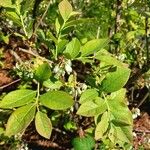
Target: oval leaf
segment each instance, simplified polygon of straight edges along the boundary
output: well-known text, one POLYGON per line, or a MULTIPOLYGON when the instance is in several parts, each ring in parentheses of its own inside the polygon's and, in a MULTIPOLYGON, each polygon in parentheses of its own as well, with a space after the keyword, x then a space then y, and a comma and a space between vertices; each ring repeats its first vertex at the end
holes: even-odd
POLYGON ((106 77, 102 82, 101 88, 106 92, 113 92, 117 91, 123 87, 125 85, 129 78, 130 74, 130 69, 123 67, 117 67, 117 70, 113 72, 109 72, 106 76, 106 77))
POLYGON ((45 113, 39 111, 39 112, 36 113, 35 122, 36 129, 39 134, 44 137, 48 139, 50 139, 51 134, 52 130, 52 126, 51 121, 45 113))
POLYGON ((28 104, 30 105, 23 106, 14 111, 9 118, 6 126, 6 133, 5 131, 6 136, 9 136, 17 134, 21 132, 26 129, 33 119, 35 114, 36 106, 32 104, 28 104))
POLYGON ((72 106, 74 102, 71 96, 65 92, 61 91, 50 91, 46 93, 41 96, 40 99, 41 104, 51 109, 57 110, 61 110, 66 109, 72 106))
POLYGON ((57 52, 58 54, 63 52, 68 42, 68 40, 61 40, 57 45, 56 50, 57 48, 57 52))
POLYGON ((83 92, 79 100, 79 103, 82 104, 85 102, 93 100, 97 97, 98 97, 98 93, 96 89, 88 89, 84 92, 83 92))
POLYGON ((25 89, 22 90, 17 90, 9 93, 4 97, 0 103, 0 108, 9 109, 7 108, 11 109, 15 107, 17 107, 25 105, 32 102, 32 100, 33 102, 36 95, 36 91, 25 89))
POLYGON ((93 54, 98 51, 105 47, 108 43, 107 44, 108 40, 109 39, 96 39, 92 40, 88 42, 82 47, 81 56, 87 56, 91 54, 93 54))
POLYGON ((70 15, 71 14, 73 10, 71 4, 67 1, 69 0, 63 0, 63 1, 59 3, 59 10, 61 15, 65 22, 66 21, 69 19, 70 15))
POLYGON ((77 114, 84 116, 91 117, 101 114, 107 110, 107 106, 104 100, 99 98, 98 99, 90 101, 88 101, 82 104, 79 109, 78 108, 77 114))
POLYGON ((49 79, 51 75, 51 72, 49 64, 45 63, 44 63, 38 67, 35 72, 35 77, 37 80, 41 82, 45 81, 49 79))
POLYGON ((69 54, 69 55, 72 59, 76 57, 79 53, 80 49, 80 45, 81 47, 79 40, 76 38, 75 38, 70 42, 68 43, 64 52, 64 53, 69 54))

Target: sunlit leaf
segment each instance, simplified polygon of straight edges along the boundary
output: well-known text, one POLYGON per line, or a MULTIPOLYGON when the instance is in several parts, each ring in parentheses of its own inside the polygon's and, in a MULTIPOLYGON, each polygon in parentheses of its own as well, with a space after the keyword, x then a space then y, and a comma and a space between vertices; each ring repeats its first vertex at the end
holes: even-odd
POLYGON ((22 132, 26 129, 33 119, 35 114, 36 107, 35 104, 28 104, 30 105, 23 106, 14 111, 9 118, 6 126, 6 130, 5 134, 8 136, 15 135, 22 132))
POLYGON ((81 105, 78 110, 77 113, 79 115, 85 116, 88 117, 92 117, 103 113, 107 110, 107 106, 104 100, 100 98, 96 98, 95 100, 87 101, 82 104, 81 105))
POLYGON ((105 92, 112 92, 116 91, 120 89, 125 85, 129 78, 130 74, 130 69, 123 67, 117 67, 117 70, 112 72, 107 73, 105 78, 102 82, 101 87, 105 92))
POLYGON ((96 89, 87 89, 87 90, 83 92, 79 100, 80 104, 84 104, 82 103, 93 100, 98 97, 98 93, 96 89))
POLYGON ((91 54, 93 54, 98 51, 100 50, 108 45, 108 39, 93 39, 95 40, 88 41, 81 49, 81 56, 84 57, 82 56, 87 56, 91 54))
POLYGON ((35 122, 35 126, 38 133, 42 136, 48 139, 50 138, 52 130, 52 126, 51 121, 45 113, 39 111, 36 113, 35 122))
POLYGON ((76 38, 75 38, 70 42, 68 43, 64 52, 65 54, 69 54, 69 55, 72 59, 76 57, 79 53, 81 44, 80 43, 78 39, 76 38))
POLYGON ((127 105, 127 102, 125 100, 125 94, 126 90, 124 89, 122 89, 116 92, 112 93, 110 98, 108 98, 108 105, 109 105, 112 116, 112 123, 113 121, 116 126, 120 126, 133 125, 133 122, 132 115, 127 105))
POLYGON ((73 10, 71 4, 67 1, 69 0, 63 0, 63 1, 59 3, 59 10, 61 15, 64 20, 65 21, 69 19, 70 15, 71 14, 73 10))
POLYGON ((1 0, 0 2, 0 6, 4 7, 8 7, 13 8, 15 6, 13 5, 12 4, 12 0, 1 0))
POLYGON ((40 100, 41 104, 51 109, 57 110, 61 110, 66 109, 72 106, 74 102, 71 96, 65 92, 61 91, 50 91, 46 93, 42 95, 41 94, 40 100))
POLYGON ((102 139, 104 134, 107 130, 109 125, 109 113, 107 112, 105 112, 102 116, 100 121, 97 125, 95 131, 95 138, 96 140, 101 139, 102 139))
POLYGON ((36 95, 36 91, 25 89, 21 89, 23 90, 17 90, 9 93, 4 97, 0 103, 0 108, 6 108, 4 109, 8 108, 12 108, 22 106, 26 104, 31 103, 33 100, 34 102, 34 99, 36 95))
POLYGON ((49 79, 51 75, 51 71, 50 67, 48 63, 44 63, 38 67, 35 72, 35 78, 39 81, 44 81, 49 79))

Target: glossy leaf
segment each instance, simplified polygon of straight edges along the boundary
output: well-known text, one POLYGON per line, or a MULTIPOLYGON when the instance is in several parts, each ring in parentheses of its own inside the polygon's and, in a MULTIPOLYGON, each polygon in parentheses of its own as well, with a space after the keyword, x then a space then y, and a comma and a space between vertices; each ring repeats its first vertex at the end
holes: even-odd
POLYGON ((42 95, 41 95, 40 99, 41 105, 42 105, 51 109, 58 110, 63 110, 68 108, 72 106, 74 102, 71 96, 65 92, 61 91, 50 91, 46 93, 42 95))
POLYGON ((33 104, 29 104, 25 106, 23 106, 14 111, 9 118, 6 126, 6 133, 4 133, 8 136, 15 135, 22 132, 26 129, 33 119, 35 114, 36 106, 33 104))
POLYGON ((59 3, 59 10, 61 15, 65 22, 66 21, 69 19, 70 15, 71 14, 73 10, 71 4, 67 1, 69 0, 63 0, 63 1, 59 3))
POLYGON ((50 139, 51 134, 52 130, 52 126, 51 121, 45 113, 39 111, 36 113, 35 122, 35 126, 38 133, 42 136, 48 139, 50 139))
POLYGON ((17 90, 9 93, 4 97, 0 103, 0 108, 4 108, 7 109, 5 108, 9 109, 7 108, 13 109, 11 108, 22 106, 27 104, 33 102, 36 95, 36 91, 25 89, 21 89, 23 90, 17 90))
POLYGON ((44 63, 38 67, 35 72, 35 77, 38 81, 42 82, 49 79, 51 75, 51 72, 49 64, 45 63, 44 63))
POLYGON ((64 53, 69 54, 69 55, 71 58, 72 59, 76 57, 79 53, 81 44, 80 45, 80 41, 76 38, 75 38, 70 42, 68 43, 64 52, 64 53))
POLYGON ((93 54, 98 51, 105 47, 105 45, 106 47, 108 43, 108 39, 96 39, 92 40, 86 43, 81 49, 81 56, 84 57, 82 56, 87 56, 91 54, 93 54))
POLYGON ((107 106, 104 100, 100 98, 97 98, 97 99, 85 102, 80 106, 77 112, 78 115, 80 115, 88 117, 92 117, 103 113, 107 110, 107 106))
POLYGON ((98 97, 98 93, 96 89, 87 89, 87 90, 83 92, 79 100, 79 103, 82 104, 85 102, 93 100, 98 97))

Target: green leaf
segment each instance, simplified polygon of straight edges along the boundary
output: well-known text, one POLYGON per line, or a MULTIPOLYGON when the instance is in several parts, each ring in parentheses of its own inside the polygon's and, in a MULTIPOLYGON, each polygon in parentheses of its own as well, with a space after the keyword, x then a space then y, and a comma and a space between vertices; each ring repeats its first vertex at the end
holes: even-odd
MULTIPOLYGON (((24 14, 29 12, 34 6, 35 0, 23 0, 22 4, 21 5, 21 12, 23 16, 24 14)), ((26 16, 26 15, 25 14, 25 16, 26 16)))
POLYGON ((55 21, 55 26, 57 34, 59 34, 60 28, 61 27, 59 21, 57 17, 55 21))
POLYGON ((15 6, 13 5, 12 4, 12 0, 1 0, 0 2, 0 6, 4 7, 8 7, 13 8, 15 6))
POLYGON ((81 44, 80 45, 80 41, 76 38, 75 38, 70 42, 68 43, 64 52, 64 53, 69 54, 69 55, 72 59, 76 57, 79 53, 81 44))
POLYGON ((125 100, 125 96, 126 90, 124 89, 122 89, 118 91, 113 93, 109 96, 107 96, 107 105, 109 106, 110 116, 110 129, 108 135, 109 139, 115 144, 113 145, 120 144, 118 145, 123 146, 125 142, 131 144, 133 139, 132 129, 133 125, 133 121, 131 112, 130 111, 127 106, 127 102, 125 100))
POLYGON ((95 144, 95 140, 92 138, 94 137, 92 137, 88 135, 89 136, 84 137, 80 137, 82 138, 78 137, 73 139, 72 143, 74 150, 90 150, 94 148, 95 144))
POLYGON ((33 102, 36 95, 36 91, 25 89, 21 90, 17 90, 9 93, 4 97, 0 103, 0 108, 9 109, 7 108, 11 109, 15 107, 17 107, 25 105, 29 103, 33 102))
POLYGON ((65 22, 69 19, 70 15, 71 14, 73 10, 71 4, 67 1, 69 0, 63 0, 63 1, 59 3, 59 10, 61 15, 65 22))
POLYGON ((35 72, 35 77, 38 81, 42 82, 49 79, 51 75, 51 72, 50 67, 48 63, 44 63, 38 67, 35 72))
POLYGON ((87 89, 87 90, 83 92, 79 100, 79 103, 82 104, 85 102, 93 100, 98 97, 98 93, 96 89, 87 89))
POLYGON ((0 127, 0 137, 3 133, 4 135, 4 131, 5 133, 4 127, 0 127))
POLYGON ((109 125, 109 116, 110 116, 108 112, 105 112, 102 116, 100 121, 97 125, 95 131, 95 138, 96 140, 101 139, 102 139, 104 134, 107 130, 109 125))
POLYGON ((47 80, 43 82, 43 86, 44 86, 51 89, 60 89, 63 84, 61 84, 63 83, 58 80, 54 81, 51 81, 50 79, 48 80, 47 80))
POLYGON ((111 124, 111 126, 108 137, 109 137, 110 140, 115 144, 119 144, 120 146, 124 146, 124 143, 127 143, 132 144, 133 140, 132 126, 129 126, 117 127, 113 124, 111 124))
POLYGON ((72 11, 70 15, 70 16, 81 15, 81 12, 73 11, 72 11))
POLYGON ((84 24, 89 23, 95 21, 96 21, 96 20, 92 18, 87 18, 89 19, 85 18, 79 18, 81 19, 73 20, 69 21, 65 23, 65 25, 63 29, 65 30, 66 29, 80 24, 84 24))
POLYGON ((55 42, 56 45, 58 42, 56 38, 53 34, 53 33, 48 30, 47 31, 47 37, 51 39, 55 42))
POLYGON ((83 103, 79 108, 77 112, 78 115, 86 116, 87 117, 91 117, 102 114, 103 113, 107 110, 107 106, 104 100, 100 98, 96 98, 95 100, 88 101, 83 103))
POLYGON ((51 109, 58 110, 63 110, 68 108, 72 106, 74 102, 71 96, 65 92, 61 91, 50 91, 46 93, 42 95, 41 94, 40 100, 41 104, 51 109))
POLYGON ((45 113, 39 111, 36 113, 35 122, 35 126, 38 133, 42 136, 48 139, 50 139, 51 134, 52 130, 52 126, 51 121, 45 113))
POLYGON ((93 54, 98 51, 102 49, 103 48, 108 45, 107 41, 108 43, 108 39, 95 39, 93 40, 92 40, 86 43, 81 49, 81 56, 87 56, 91 54, 93 54))
POLYGON ((113 54, 111 54, 107 51, 103 49, 103 50, 100 51, 95 54, 95 59, 97 59, 101 61, 106 63, 108 65, 122 66, 123 68, 123 63, 113 56, 111 55, 113 54))
POLYGON ((118 143, 122 143, 122 146, 125 142, 128 143, 132 144, 133 140, 132 126, 125 126, 123 127, 115 127, 116 129, 116 134, 117 132, 116 136, 118 140, 119 139, 118 143))
POLYGON ((125 100, 125 96, 126 90, 124 89, 122 89, 118 91, 111 94, 107 101, 108 101, 108 103, 112 116, 112 122, 117 126, 122 126, 133 125, 133 122, 132 115, 128 107, 127 106, 127 102, 125 100))
POLYGON ((114 92, 120 89, 125 85, 129 78, 130 74, 130 69, 123 67, 117 67, 117 70, 116 71, 107 73, 105 78, 102 82, 101 87, 105 92, 114 92))
POLYGON ((61 40, 58 44, 56 48, 58 54, 63 52, 68 42, 68 40, 61 40))
POLYGON ((22 132, 26 129, 33 119, 35 114, 36 106, 33 104, 27 104, 29 105, 23 106, 14 111, 9 118, 6 126, 6 133, 5 131, 6 136, 8 136, 15 135, 22 132))
POLYGON ((13 23, 20 27, 22 26, 20 18, 17 14, 14 9, 9 10, 11 9, 6 9, 6 12, 4 14, 5 17, 13 21, 13 23))

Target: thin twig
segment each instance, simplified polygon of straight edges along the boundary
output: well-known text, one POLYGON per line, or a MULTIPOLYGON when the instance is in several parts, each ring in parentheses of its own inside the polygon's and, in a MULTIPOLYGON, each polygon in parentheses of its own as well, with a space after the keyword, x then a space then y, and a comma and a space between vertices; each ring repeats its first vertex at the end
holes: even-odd
POLYGON ((18 79, 6 85, 0 87, 0 90, 2 90, 7 87, 20 81, 22 80, 20 79, 18 79))
POLYGON ((148 97, 149 96, 149 92, 148 91, 144 97, 137 106, 138 109, 144 102, 148 97))
POLYGON ((51 3, 51 0, 50 0, 44 13, 36 26, 34 31, 33 34, 34 36, 36 34, 37 30, 41 24, 42 22, 42 21, 46 15, 51 3))
POLYGON ((23 63, 20 57, 15 51, 11 50, 10 49, 10 53, 13 57, 14 55, 14 57, 21 65, 23 63))
POLYGON ((22 48, 19 48, 19 50, 25 53, 27 53, 33 56, 43 60, 51 64, 53 63, 53 62, 45 58, 40 56, 41 55, 36 54, 32 51, 30 50, 32 49, 27 50, 22 48))

